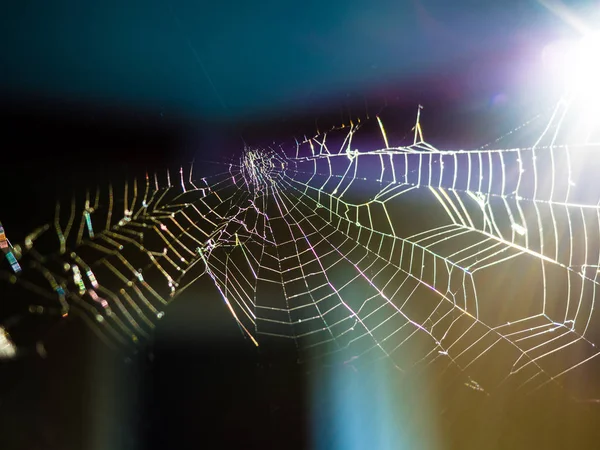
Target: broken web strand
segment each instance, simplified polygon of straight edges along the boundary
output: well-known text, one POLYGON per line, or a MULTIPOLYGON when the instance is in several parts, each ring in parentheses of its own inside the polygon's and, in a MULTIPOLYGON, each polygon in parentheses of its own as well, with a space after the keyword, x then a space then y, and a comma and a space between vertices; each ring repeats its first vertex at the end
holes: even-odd
POLYGON ((11 268, 14 273, 18 273, 22 270, 14 254, 14 250, 12 246, 6 236, 6 234, 1 222, 0 223, 0 248, 11 266, 11 268))

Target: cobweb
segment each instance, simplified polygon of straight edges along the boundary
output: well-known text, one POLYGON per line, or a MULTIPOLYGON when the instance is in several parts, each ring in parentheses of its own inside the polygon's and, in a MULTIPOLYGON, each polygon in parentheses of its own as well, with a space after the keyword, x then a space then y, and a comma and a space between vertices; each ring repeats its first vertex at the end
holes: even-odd
MULTIPOLYGON (((143 177, 102 193, 99 189, 67 205, 57 204, 54 221, 39 228, 17 246, 0 233, 2 246, 13 268, 0 271, 0 277, 36 292, 42 302, 28 307, 31 314, 81 315, 109 345, 132 346, 149 337, 168 304, 201 277, 209 277, 245 335, 257 346, 266 335, 294 342, 300 358, 352 364, 386 358, 403 374, 434 368, 485 394, 507 383, 530 392, 548 384, 560 384, 567 375, 600 354, 593 342, 598 329, 595 307, 600 262, 600 192, 585 185, 599 163, 600 145, 564 129, 571 105, 563 100, 532 140, 541 118, 478 150, 440 150, 424 141, 418 112, 412 145, 392 146, 380 119, 356 123, 285 146, 245 148, 242 155, 224 165, 220 173, 198 178, 194 166, 143 177), (533 141, 526 147, 505 147, 506 141, 533 141)), ((9 348, 9 335, 3 331, 0 347, 9 348)))

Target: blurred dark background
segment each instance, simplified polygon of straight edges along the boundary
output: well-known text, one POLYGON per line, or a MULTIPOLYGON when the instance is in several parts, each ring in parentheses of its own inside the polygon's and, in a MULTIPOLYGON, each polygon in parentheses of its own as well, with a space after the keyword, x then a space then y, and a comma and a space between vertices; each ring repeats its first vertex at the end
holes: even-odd
MULTIPOLYGON (((556 100, 558 94, 541 59, 544 47, 552 40, 576 34, 571 25, 544 2, 532 0, 479 1, 463 0, 252 2, 235 1, 209 2, 183 0, 113 1, 29 0, 4 4, 0 16, 0 219, 15 242, 52 216, 55 199, 78 189, 167 166, 175 167, 193 160, 221 160, 239 152, 244 146, 283 142, 359 118, 382 116, 392 143, 409 143, 417 105, 423 105, 422 124, 426 140, 441 148, 472 148, 481 146, 524 122, 556 100)), ((46 338, 48 358, 32 356, 0 364, 0 449, 367 448, 485 448, 596 448, 588 443, 593 430, 585 413, 559 429, 549 429, 543 417, 553 412, 551 401, 538 411, 541 418, 522 428, 519 413, 481 405, 490 414, 472 413, 482 421, 447 427, 411 425, 412 410, 382 425, 375 412, 380 401, 403 401, 390 392, 376 393, 380 378, 355 372, 343 373, 339 380, 340 395, 351 397, 358 387, 365 390, 364 398, 347 407, 361 410, 365 442, 344 442, 343 419, 348 413, 328 404, 327 396, 316 395, 310 368, 297 365, 292 350, 272 342, 258 352, 244 339, 210 282, 204 282, 170 308, 153 341, 128 360, 104 348, 80 322, 71 321, 29 339, 46 338), (367 437, 383 435, 400 439, 384 443, 367 437)), ((564 2, 578 17, 597 18, 590 2, 564 2)), ((0 290, 0 322, 7 317, 8 291, 0 290)))

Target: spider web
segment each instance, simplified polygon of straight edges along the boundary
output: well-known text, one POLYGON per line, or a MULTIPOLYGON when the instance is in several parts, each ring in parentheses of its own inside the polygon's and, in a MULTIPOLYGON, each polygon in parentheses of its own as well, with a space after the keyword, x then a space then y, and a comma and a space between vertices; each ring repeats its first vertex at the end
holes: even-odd
MULTIPOLYGON (((592 334, 598 331, 594 309, 600 264, 600 212, 597 192, 578 182, 594 171, 600 146, 563 131, 570 104, 561 101, 540 133, 534 133, 539 119, 478 150, 439 150, 423 140, 419 107, 412 146, 391 146, 381 120, 354 124, 296 142, 292 147, 246 148, 240 158, 229 161, 221 172, 197 179, 193 167, 146 176, 105 192, 87 193, 66 207, 57 203, 54 221, 36 230, 19 245, 12 246, 4 234, 2 241, 15 273, 0 270, 0 277, 34 291, 45 301, 28 307, 31 314, 81 315, 109 344, 129 346, 149 337, 168 304, 201 277, 210 277, 243 333, 257 346, 266 335, 293 341, 301 358, 353 364, 386 357, 402 372, 418 373, 429 368, 456 376, 471 389, 487 393, 507 383, 531 391, 560 380, 599 354, 592 334), (532 133, 536 136, 529 147, 506 146, 507 141, 525 141, 532 133), (493 364, 493 370, 477 370, 493 364)), ((10 338, 4 330, 1 345, 8 348, 10 338)))

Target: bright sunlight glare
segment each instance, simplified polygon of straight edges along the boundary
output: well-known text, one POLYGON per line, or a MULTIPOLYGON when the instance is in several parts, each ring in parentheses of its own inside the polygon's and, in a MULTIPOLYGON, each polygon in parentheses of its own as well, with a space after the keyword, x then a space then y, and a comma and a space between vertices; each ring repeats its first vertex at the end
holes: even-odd
POLYGON ((564 100, 567 104, 569 112, 567 118, 573 131, 573 138, 582 143, 588 143, 594 140, 600 133, 600 31, 587 34, 579 40, 561 40, 550 43, 543 50, 542 58, 547 69, 553 78, 563 86, 564 100))

